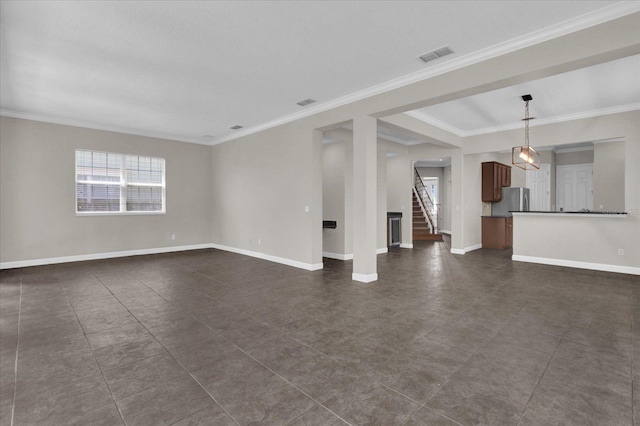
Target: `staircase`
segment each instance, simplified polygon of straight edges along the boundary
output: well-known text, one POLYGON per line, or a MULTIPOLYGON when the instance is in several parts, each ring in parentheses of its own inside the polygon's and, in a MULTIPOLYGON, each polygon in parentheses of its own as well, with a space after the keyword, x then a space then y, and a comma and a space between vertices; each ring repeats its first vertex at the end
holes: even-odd
POLYGON ((432 214, 433 208, 433 203, 429 195, 424 186, 422 179, 417 171, 414 167, 414 186, 412 189, 412 206, 413 240, 432 241, 443 241, 442 235, 437 233, 437 223, 432 214))

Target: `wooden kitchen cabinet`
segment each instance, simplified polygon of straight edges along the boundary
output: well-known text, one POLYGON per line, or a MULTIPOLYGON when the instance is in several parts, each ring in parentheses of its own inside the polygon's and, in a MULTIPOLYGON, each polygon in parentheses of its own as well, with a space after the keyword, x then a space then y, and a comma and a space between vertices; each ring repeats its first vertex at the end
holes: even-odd
POLYGON ((482 165, 482 202, 497 202, 502 200, 502 187, 509 187, 511 184, 511 167, 502 163, 494 162, 484 162, 482 165))
POLYGON ((512 217, 498 217, 482 216, 482 247, 485 248, 504 249, 513 246, 513 221, 512 217))

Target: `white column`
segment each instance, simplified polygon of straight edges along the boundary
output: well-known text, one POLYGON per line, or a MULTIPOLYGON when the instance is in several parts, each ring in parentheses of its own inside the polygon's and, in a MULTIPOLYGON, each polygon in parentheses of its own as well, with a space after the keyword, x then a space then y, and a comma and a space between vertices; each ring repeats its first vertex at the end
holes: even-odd
POLYGON ((378 280, 376 252, 377 228, 376 223, 377 211, 377 120, 369 116, 360 116, 353 119, 353 251, 354 255, 352 279, 361 282, 370 282, 378 280))

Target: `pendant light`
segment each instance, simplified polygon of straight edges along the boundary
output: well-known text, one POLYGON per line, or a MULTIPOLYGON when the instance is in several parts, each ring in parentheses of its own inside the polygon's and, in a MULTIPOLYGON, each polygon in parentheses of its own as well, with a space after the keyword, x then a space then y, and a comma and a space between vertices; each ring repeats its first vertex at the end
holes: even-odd
POLYGON ((535 118, 529 116, 529 103, 532 99, 532 95, 528 94, 521 97, 525 103, 525 116, 523 120, 525 123, 525 142, 524 146, 512 147, 512 164, 515 166, 525 170, 537 170, 540 168, 539 153, 529 146, 529 121, 535 118))

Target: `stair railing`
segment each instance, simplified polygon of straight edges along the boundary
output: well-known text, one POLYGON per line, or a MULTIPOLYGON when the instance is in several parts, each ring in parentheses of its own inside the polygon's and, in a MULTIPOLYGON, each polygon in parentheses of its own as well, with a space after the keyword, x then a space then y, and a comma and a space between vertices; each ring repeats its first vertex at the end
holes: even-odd
POLYGON ((419 201, 420 206, 431 233, 436 233, 437 224, 434 219, 431 212, 436 210, 433 202, 425 186, 423 181, 416 168, 414 168, 414 188, 413 186, 414 193, 419 201))

